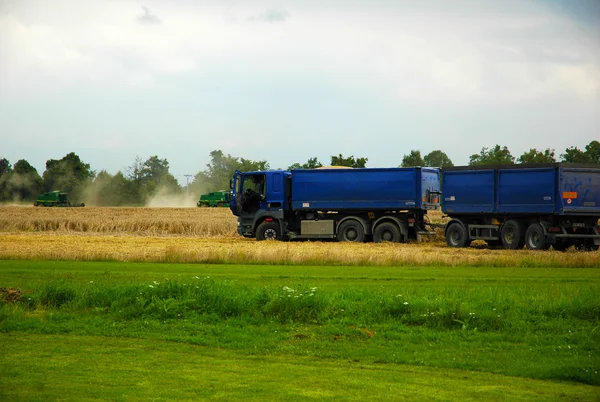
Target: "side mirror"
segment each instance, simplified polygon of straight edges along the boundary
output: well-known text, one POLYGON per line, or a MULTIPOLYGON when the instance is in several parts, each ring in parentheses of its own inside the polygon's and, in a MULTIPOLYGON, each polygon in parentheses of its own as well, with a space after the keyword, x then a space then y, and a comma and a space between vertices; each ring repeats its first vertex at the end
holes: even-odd
POLYGON ((233 189, 233 179, 230 179, 229 183, 230 189, 233 189))

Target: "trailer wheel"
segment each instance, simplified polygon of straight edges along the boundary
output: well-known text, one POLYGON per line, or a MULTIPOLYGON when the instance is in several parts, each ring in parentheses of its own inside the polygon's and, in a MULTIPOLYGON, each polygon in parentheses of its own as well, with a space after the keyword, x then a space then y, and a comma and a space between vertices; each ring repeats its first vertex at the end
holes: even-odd
POLYGON ((525 227, 522 221, 514 220, 509 220, 502 225, 501 233, 501 237, 502 243, 505 249, 521 249, 525 244, 524 237, 525 227))
POLYGON ((373 233, 373 242, 380 243, 385 241, 397 243, 401 241, 401 235, 400 230, 397 225, 390 222, 385 222, 378 225, 375 229, 373 233))
POLYGON ((464 226, 456 222, 451 224, 448 228, 446 232, 446 242, 449 247, 457 248, 466 247, 471 243, 467 241, 467 235, 464 226))
POLYGON ((539 223, 535 223, 530 225, 525 234, 525 241, 527 249, 534 250, 544 250, 549 248, 549 243, 546 242, 546 238, 543 227, 539 223))
POLYGON ((352 220, 347 220, 340 224, 339 228, 338 226, 337 237, 338 241, 343 242, 365 242, 365 236, 363 227, 358 221, 352 220))
POLYGON ((264 222, 259 225, 256 232, 256 240, 281 240, 280 226, 278 222, 271 221, 269 222, 264 222))

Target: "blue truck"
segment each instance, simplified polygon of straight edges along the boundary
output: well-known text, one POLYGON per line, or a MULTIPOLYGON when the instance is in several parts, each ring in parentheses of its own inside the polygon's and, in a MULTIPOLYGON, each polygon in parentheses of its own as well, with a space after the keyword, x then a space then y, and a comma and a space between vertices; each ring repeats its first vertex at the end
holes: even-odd
POLYGON ((442 212, 452 219, 445 226, 446 243, 451 247, 468 247, 473 240, 484 240, 491 246, 515 249, 526 247, 533 250, 547 249, 551 246, 558 251, 572 246, 584 250, 598 250, 600 243, 600 165, 555 164, 503 167, 466 167, 444 168, 442 172, 442 212))
POLYGON ((331 169, 296 169, 289 171, 278 171, 236 172, 231 182, 232 191, 231 210, 238 218, 238 233, 243 236, 260 240, 271 239, 283 240, 300 239, 331 239, 353 242, 376 241, 405 242, 411 240, 419 240, 422 235, 431 233, 426 228, 426 211, 440 209, 440 171, 436 168, 374 168, 352 169, 335 168, 331 169))

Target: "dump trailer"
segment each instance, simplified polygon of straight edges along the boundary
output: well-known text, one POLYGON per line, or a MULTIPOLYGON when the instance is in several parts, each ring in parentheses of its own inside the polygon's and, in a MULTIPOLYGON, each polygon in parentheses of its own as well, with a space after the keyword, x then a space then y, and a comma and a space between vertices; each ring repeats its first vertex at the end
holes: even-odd
POLYGON ((86 205, 83 203, 78 203, 72 204, 68 199, 67 193, 62 192, 58 191, 52 191, 50 192, 39 194, 33 206, 56 207, 83 207, 86 205))
POLYGON ((600 243, 600 165, 584 165, 556 163, 544 165, 519 165, 508 167, 462 167, 444 168, 442 174, 443 191, 442 198, 442 211, 451 218, 445 229, 446 242, 451 247, 468 247, 473 240, 485 240, 490 246, 519 249, 524 246, 533 250, 547 249, 551 246, 560 251, 574 245, 577 249, 598 250, 600 243))
POLYGON ((205 194, 201 195, 199 200, 197 204, 198 207, 230 207, 231 193, 229 191, 221 190, 223 191, 212 192, 205 194))
POLYGON ((303 169, 284 171, 235 172, 232 182, 232 195, 231 210, 238 218, 238 233, 243 236, 260 240, 271 239, 283 240, 300 239, 334 239, 353 242, 375 241, 404 242, 411 240, 419 240, 422 235, 431 234, 426 227, 426 211, 440 209, 440 173, 438 168, 385 168, 335 169, 303 169))

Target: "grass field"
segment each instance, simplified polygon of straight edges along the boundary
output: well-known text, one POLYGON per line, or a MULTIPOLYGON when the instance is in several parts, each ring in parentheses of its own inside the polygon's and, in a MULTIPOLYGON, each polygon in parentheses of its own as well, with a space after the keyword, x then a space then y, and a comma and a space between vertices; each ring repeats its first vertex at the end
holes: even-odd
MULTIPOLYGON (((119 380, 123 370, 131 370, 147 387, 151 373, 144 361, 168 371, 190 347, 200 356, 217 355, 212 391, 188 386, 168 397, 166 389, 178 387, 180 380, 166 374, 163 385, 143 390, 170 399, 205 397, 270 399, 309 397, 355 399, 373 394, 379 399, 398 399, 398 395, 423 399, 504 399, 595 400, 600 389, 598 319, 600 312, 600 275, 597 269, 505 268, 482 267, 475 270, 461 267, 439 268, 432 267, 286 266, 47 261, 0 261, 0 284, 23 290, 18 303, 5 303, 0 311, 0 330, 9 352, 3 356, 2 392, 21 399, 41 388, 50 396, 68 389, 85 394, 84 380, 108 385, 93 391, 110 400, 136 391, 119 380), (138 357, 87 377, 71 381, 68 374, 89 363, 78 358, 80 350, 105 362, 117 353, 115 343, 138 357), (256 360, 262 369, 241 370, 256 360), (229 392, 218 380, 234 382, 229 392), (300 389, 316 382, 315 392, 300 389), (319 368, 329 372, 319 378, 319 368), (93 347, 89 339, 101 339, 93 347), (42 358, 23 358, 37 354, 42 358), (230 376, 237 371, 237 381, 230 376), (265 387, 262 378, 269 378, 265 387)), ((207 368, 191 359, 183 359, 186 378, 205 377, 207 368)))
MULTIPOLYGON (((303 399, 355 400, 368 398, 386 400, 598 400, 600 389, 600 254, 589 252, 524 251, 490 250, 479 244, 467 249, 449 249, 440 238, 423 243, 399 244, 354 244, 327 242, 259 242, 235 236, 235 218, 226 209, 0 207, 0 338, 0 400, 95 399, 252 399, 256 400, 303 399)), ((440 214, 433 221, 444 221, 440 214)))

